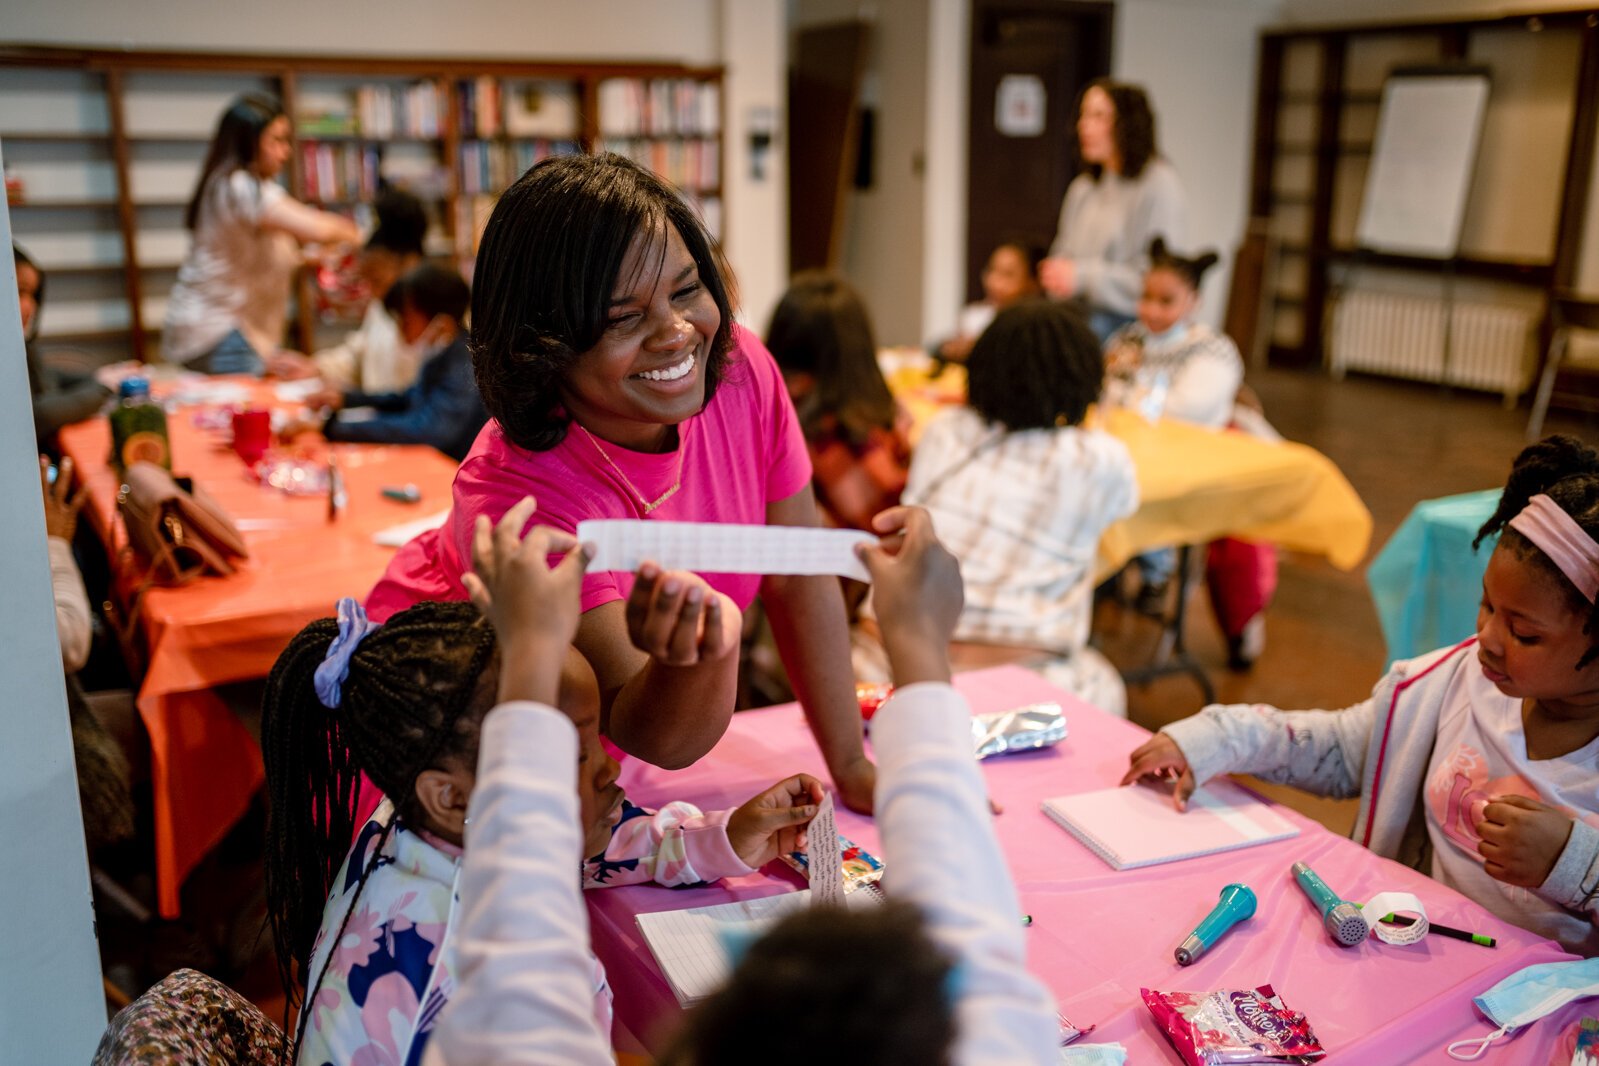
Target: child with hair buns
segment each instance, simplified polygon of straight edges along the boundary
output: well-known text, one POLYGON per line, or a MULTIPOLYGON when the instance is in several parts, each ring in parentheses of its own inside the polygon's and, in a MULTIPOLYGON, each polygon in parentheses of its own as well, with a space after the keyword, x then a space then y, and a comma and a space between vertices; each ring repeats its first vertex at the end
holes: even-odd
POLYGON ((1343 710, 1282 711, 1262 705, 1210 706, 1194 717, 1174 723, 1132 753, 1124 785, 1150 776, 1175 779, 1174 801, 1181 810, 1195 787, 1219 773, 1244 772, 1333 797, 1361 797, 1353 838, 1379 855, 1406 863, 1470 897, 1497 915, 1588 957, 1599 952, 1599 785, 1599 608, 1599 453, 1571 438, 1555 436, 1522 450, 1497 507, 1476 540, 1500 535, 1485 571, 1475 638, 1392 666, 1366 701, 1343 710))

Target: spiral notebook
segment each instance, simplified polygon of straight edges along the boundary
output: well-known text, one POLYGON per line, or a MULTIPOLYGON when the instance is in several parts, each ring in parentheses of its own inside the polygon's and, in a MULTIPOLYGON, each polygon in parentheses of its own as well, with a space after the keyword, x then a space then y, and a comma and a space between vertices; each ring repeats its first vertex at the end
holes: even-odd
POLYGON ((1169 788, 1144 785, 1113 788, 1043 800, 1044 812, 1115 869, 1131 869, 1194 858, 1288 838, 1299 834, 1299 828, 1262 800, 1227 780, 1213 780, 1194 792, 1184 813, 1173 808, 1169 788))

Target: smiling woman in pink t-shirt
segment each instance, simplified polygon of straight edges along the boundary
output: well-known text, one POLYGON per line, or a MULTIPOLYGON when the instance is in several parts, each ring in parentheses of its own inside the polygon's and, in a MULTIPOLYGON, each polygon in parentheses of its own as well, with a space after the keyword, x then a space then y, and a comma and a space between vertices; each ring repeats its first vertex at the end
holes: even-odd
MULTIPOLYGON (((819 524, 806 448, 776 364, 759 340, 733 323, 730 300, 710 241, 695 213, 660 179, 620 156, 558 156, 531 169, 502 196, 485 230, 477 261, 472 308, 474 367, 490 418, 457 475, 450 521, 402 548, 369 598, 368 609, 378 619, 421 599, 466 599, 459 577, 471 567, 472 533, 479 515, 495 520, 528 494, 538 501, 537 522, 571 532, 585 518, 616 518, 810 526, 819 524)), ((833 578, 665 573, 647 564, 637 574, 591 573, 583 584, 583 619, 576 642, 599 676, 605 732, 621 750, 667 768, 691 764, 719 741, 733 711, 741 614, 760 594, 791 680, 804 706, 842 800, 857 810, 870 810, 874 773, 862 746, 841 593, 833 578)))

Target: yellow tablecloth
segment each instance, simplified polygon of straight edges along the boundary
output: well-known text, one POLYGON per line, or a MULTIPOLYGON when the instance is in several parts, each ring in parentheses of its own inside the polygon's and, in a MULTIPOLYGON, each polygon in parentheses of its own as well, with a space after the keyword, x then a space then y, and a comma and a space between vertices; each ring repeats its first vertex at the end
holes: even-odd
MULTIPOLYGON (((1222 536, 1267 541, 1289 549, 1323 555, 1339 569, 1353 569, 1367 552, 1372 526, 1370 513, 1334 463, 1313 448, 1290 442, 1272 443, 1239 433, 1215 431, 1170 419, 1151 424, 1132 411, 1114 409, 1090 414, 1090 423, 1103 427, 1127 446, 1137 470, 1141 503, 1135 515, 1108 528, 1100 544, 1100 574, 1112 573, 1139 552, 1162 546, 1205 542, 1222 536)), ((927 422, 943 407, 965 400, 965 370, 951 366, 932 379, 922 367, 903 364, 887 375, 891 390, 913 419, 913 442, 927 422)))

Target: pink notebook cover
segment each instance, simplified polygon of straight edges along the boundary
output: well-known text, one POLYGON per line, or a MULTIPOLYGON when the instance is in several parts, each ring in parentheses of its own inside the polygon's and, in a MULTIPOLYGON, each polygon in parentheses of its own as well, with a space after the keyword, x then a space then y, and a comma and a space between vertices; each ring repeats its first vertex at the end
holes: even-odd
POLYGON ((1265 803, 1231 782, 1215 779, 1193 793, 1187 812, 1178 812, 1172 805, 1169 789, 1142 785, 1114 788, 1047 799, 1042 802, 1043 811, 1115 869, 1129 869, 1198 857, 1296 836, 1300 829, 1265 803))

